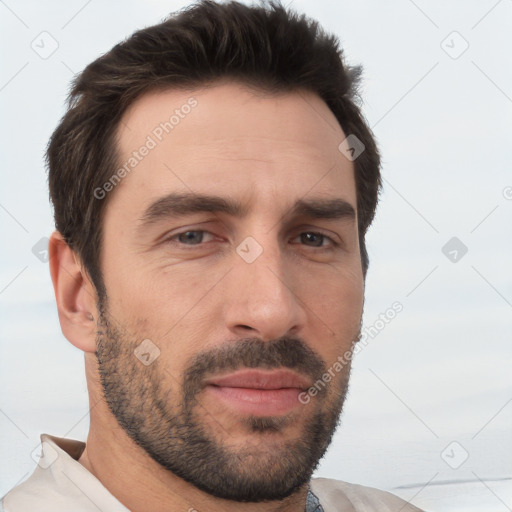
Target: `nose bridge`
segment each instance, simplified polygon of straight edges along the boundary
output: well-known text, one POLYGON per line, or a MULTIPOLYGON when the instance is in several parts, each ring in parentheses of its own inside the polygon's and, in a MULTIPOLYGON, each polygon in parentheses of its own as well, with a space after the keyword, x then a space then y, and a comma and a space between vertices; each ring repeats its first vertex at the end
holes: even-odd
POLYGON ((232 275, 234 286, 227 306, 228 310, 228 321, 230 329, 237 330, 251 328, 253 335, 257 334, 263 339, 272 339, 289 334, 299 329, 304 321, 304 312, 293 288, 291 268, 287 264, 284 249, 279 242, 274 229, 266 234, 262 228, 255 236, 246 237, 237 247, 232 275))

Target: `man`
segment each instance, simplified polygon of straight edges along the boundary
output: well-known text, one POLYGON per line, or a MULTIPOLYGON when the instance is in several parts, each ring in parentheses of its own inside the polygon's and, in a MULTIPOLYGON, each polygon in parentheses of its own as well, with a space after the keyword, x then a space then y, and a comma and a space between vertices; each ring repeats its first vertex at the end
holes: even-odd
POLYGON ((203 1, 160 24, 138 32, 87 67, 74 84, 68 111, 51 138, 48 150, 49 180, 57 230, 50 239, 50 267, 63 334, 84 353, 90 400, 90 431, 86 443, 42 435, 42 457, 33 475, 3 498, 4 511, 239 511, 411 511, 419 509, 386 492, 337 481, 311 478, 338 424, 348 384, 353 349, 360 336, 365 277, 369 262, 363 237, 374 216, 380 186, 379 157, 374 140, 353 100, 357 72, 344 66, 336 38, 324 34, 316 24, 275 4, 259 7, 203 1))

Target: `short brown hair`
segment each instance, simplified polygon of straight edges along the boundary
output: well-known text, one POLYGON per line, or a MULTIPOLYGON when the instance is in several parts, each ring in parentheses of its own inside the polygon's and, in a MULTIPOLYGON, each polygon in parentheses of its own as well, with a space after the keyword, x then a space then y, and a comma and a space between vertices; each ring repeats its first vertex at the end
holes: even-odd
POLYGON ((346 135, 353 135, 364 144, 364 150, 354 162, 357 197, 358 225, 363 273, 367 275, 368 259, 364 236, 374 217, 381 185, 379 154, 372 134, 355 102, 356 89, 360 76, 360 68, 345 65, 337 37, 324 32, 316 21, 286 9, 278 2, 271 1, 259 6, 247 6, 237 2, 219 4, 210 0, 201 1, 173 15, 161 23, 139 31, 87 66, 74 81, 68 100, 68 110, 51 137, 47 151, 50 197, 53 203, 56 228, 81 259, 100 296, 106 293, 99 263, 102 244, 102 216, 107 200, 98 200, 93 192, 110 178, 118 165, 116 131, 123 113, 141 95, 152 90, 173 88, 192 89, 227 77, 271 93, 306 90, 316 93, 331 109, 346 135))

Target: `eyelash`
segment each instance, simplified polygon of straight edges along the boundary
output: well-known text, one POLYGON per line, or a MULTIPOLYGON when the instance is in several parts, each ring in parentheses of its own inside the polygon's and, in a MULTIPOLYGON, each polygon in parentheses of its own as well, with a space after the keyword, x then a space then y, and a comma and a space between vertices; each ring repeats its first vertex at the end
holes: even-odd
MULTIPOLYGON (((188 244, 177 241, 175 239, 187 233, 207 233, 213 235, 212 233, 206 230, 195 230, 189 229, 175 234, 167 239, 166 242, 173 243, 178 245, 192 248, 206 244, 203 242, 196 244, 188 244)), ((323 233, 315 231, 305 231, 298 234, 295 239, 305 234, 320 236, 329 241, 331 243, 325 247, 324 245, 318 246, 307 246, 310 247, 320 249, 326 249, 338 247, 339 245, 334 239, 323 233)))

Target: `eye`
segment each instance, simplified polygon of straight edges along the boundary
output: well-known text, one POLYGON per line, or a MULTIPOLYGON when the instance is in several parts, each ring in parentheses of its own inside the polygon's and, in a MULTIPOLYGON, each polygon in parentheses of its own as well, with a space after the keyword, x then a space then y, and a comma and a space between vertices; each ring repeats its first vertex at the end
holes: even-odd
POLYGON ((178 242, 176 243, 187 245, 199 245, 204 241, 205 235, 209 236, 211 241, 213 237, 212 233, 202 230, 189 230, 177 234, 169 238, 169 241, 178 242))
MULTIPOLYGON (((214 239, 214 235, 208 231, 202 230, 188 230, 174 235, 168 239, 169 242, 188 246, 201 245, 214 239)), ((299 243, 312 247, 324 248, 333 247, 338 245, 332 238, 322 233, 316 232, 303 232, 294 239, 294 241, 300 239, 299 243)))
POLYGON ((333 239, 321 233, 315 232, 306 232, 302 233, 295 239, 300 238, 300 242, 313 247, 321 247, 336 246, 337 244, 333 239), (329 241, 327 245, 323 245, 325 241, 329 241))

